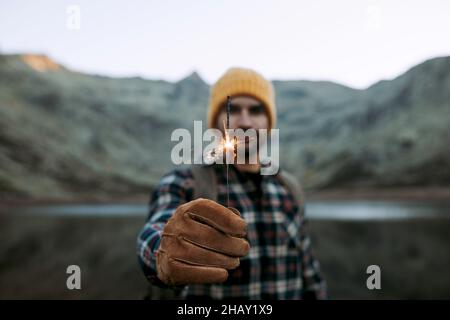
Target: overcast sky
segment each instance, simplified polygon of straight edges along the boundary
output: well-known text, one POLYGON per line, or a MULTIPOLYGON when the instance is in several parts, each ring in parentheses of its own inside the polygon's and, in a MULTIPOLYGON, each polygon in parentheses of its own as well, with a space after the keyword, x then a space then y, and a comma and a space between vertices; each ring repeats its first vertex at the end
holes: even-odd
POLYGON ((101 1, 50 1, 0 0, 0 52, 5 53, 29 52, 46 54, 69 68, 85 72, 114 76, 140 76, 153 79, 179 80, 195 70, 208 82, 212 83, 230 66, 240 66, 254 68, 270 79, 330 80, 358 88, 364 88, 379 80, 393 78, 418 63, 433 57, 450 55, 450 0, 404 1, 395 0, 385 1, 364 0, 346 1, 234 1, 101 1))

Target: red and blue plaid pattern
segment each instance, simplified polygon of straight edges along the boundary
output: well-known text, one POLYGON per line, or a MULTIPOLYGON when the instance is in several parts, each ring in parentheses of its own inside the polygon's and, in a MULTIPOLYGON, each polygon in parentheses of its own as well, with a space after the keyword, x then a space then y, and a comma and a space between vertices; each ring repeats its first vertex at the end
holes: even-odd
MULTIPOLYGON (((230 165, 229 179, 230 193, 230 206, 238 209, 248 225, 247 238, 251 247, 249 254, 241 259, 240 267, 230 271, 227 281, 221 284, 207 285, 188 285, 181 294, 186 298, 207 297, 215 299, 240 298, 247 299, 279 299, 326 298, 326 285, 320 271, 319 264, 312 253, 311 242, 306 230, 306 221, 304 217, 304 203, 298 203, 288 189, 274 176, 262 176, 260 191, 248 178, 230 165)), ((176 170, 162 178, 151 199, 149 217, 138 238, 138 257, 145 274, 150 279, 154 279, 156 274, 156 256, 163 227, 178 206, 193 199, 195 182, 190 169, 176 170)), ((217 178, 218 202, 226 207, 227 201, 225 166, 218 166, 214 168, 217 178)))

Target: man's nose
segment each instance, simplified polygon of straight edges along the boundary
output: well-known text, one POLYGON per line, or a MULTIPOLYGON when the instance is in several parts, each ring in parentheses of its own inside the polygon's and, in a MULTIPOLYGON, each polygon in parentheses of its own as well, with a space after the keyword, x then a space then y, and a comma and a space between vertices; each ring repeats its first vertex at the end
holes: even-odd
POLYGON ((246 129, 252 128, 252 124, 249 113, 245 110, 243 110, 240 114, 237 120, 237 127, 245 130, 246 129))

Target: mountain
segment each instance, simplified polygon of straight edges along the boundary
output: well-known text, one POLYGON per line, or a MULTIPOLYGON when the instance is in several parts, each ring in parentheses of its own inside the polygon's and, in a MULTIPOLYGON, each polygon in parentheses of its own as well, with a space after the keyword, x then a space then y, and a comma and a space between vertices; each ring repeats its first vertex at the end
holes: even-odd
POLYGON ((275 83, 280 94, 278 103, 286 116, 284 124, 286 128, 284 137, 287 142, 289 156, 285 157, 289 168, 301 162, 297 167, 303 174, 302 178, 306 185, 323 188, 412 186, 429 185, 450 185, 450 173, 448 165, 450 161, 450 57, 429 60, 413 68, 404 74, 390 81, 382 81, 364 90, 354 90, 330 83, 292 82, 288 90, 285 82, 275 83))
MULTIPOLYGON (((206 120, 209 87, 196 72, 175 83, 137 78, 114 78, 80 73, 66 68, 43 55, 0 55, 0 198, 74 198, 85 196, 108 198, 148 193, 164 172, 171 168, 170 152, 174 143, 170 141, 171 130, 182 127, 192 129, 194 120, 206 120)), ((280 156, 282 164, 297 175, 308 189, 339 188, 381 188, 397 186, 450 185, 450 57, 430 59, 392 80, 379 82, 364 90, 358 90, 330 82, 300 81, 273 81, 277 94, 281 148, 280 156)))

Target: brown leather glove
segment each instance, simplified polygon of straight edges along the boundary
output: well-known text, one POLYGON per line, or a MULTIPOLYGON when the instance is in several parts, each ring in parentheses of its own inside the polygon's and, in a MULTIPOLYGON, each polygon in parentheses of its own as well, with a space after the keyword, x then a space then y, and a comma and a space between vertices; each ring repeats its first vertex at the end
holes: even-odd
POLYGON ((228 277, 227 269, 234 269, 240 265, 239 257, 245 256, 248 252, 250 247, 247 241, 242 238, 246 235, 247 224, 235 208, 227 208, 213 201, 201 198, 179 206, 173 215, 166 224, 163 230, 161 243, 157 255, 157 274, 159 279, 168 285, 219 283, 226 281, 228 277))

